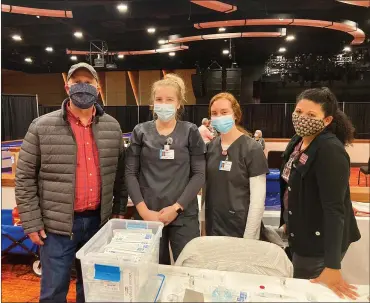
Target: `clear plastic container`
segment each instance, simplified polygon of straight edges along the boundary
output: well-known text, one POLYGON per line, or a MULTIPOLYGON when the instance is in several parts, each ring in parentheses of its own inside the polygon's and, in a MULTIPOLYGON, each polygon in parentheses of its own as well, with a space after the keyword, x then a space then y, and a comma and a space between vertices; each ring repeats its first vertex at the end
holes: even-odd
POLYGON ((117 302, 152 301, 153 294, 149 290, 151 282, 156 283, 158 270, 160 240, 162 235, 163 224, 159 222, 150 222, 130 220, 112 219, 105 224, 96 235, 77 252, 76 257, 81 261, 84 289, 86 302, 117 302), (127 256, 103 253, 105 246, 112 241, 113 231, 117 229, 128 229, 135 231, 151 230, 154 236, 150 249, 144 253, 132 255, 128 254, 127 256))

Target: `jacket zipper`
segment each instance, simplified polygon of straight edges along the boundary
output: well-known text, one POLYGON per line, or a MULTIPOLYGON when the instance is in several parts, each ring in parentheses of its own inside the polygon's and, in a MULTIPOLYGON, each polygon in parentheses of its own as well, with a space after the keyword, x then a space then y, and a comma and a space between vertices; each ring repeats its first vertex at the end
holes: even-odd
POLYGON ((99 148, 98 143, 95 138, 96 138, 95 133, 95 122, 93 122, 92 127, 92 132, 94 141, 97 147, 98 158, 99 172, 101 181, 100 198, 100 204, 101 210, 100 214, 101 218, 101 224, 102 222, 102 213, 103 209, 102 206, 102 202, 103 180, 100 168, 101 168, 100 163, 100 152, 99 148))
MULTIPOLYGON (((75 192, 76 176, 76 172, 77 154, 77 150, 75 150, 74 169, 73 186, 73 190, 72 209, 72 218, 70 234, 70 240, 73 240, 73 232, 74 216, 74 212, 75 196, 75 192)), ((76 149, 77 149, 77 145, 75 136, 72 129, 69 121, 67 121, 68 127, 72 135, 73 141, 74 139, 76 149)))

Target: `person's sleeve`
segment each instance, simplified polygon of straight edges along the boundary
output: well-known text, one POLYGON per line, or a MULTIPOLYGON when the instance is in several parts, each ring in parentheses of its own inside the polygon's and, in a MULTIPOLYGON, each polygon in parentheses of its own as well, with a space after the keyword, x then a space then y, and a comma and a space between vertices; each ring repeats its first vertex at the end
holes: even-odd
POLYGON ((269 171, 266 157, 261 147, 261 145, 253 140, 249 140, 251 145, 248 151, 246 156, 247 162, 247 167, 249 178, 255 177, 258 176, 269 173, 269 171))
POLYGON ((124 143, 122 138, 122 134, 120 131, 120 136, 119 138, 121 142, 120 145, 120 152, 118 160, 116 175, 113 192, 113 204, 112 215, 124 215, 126 212, 128 197, 127 187, 125 181, 125 152, 124 143))
POLYGON ((251 239, 256 239, 256 240, 260 239, 260 231, 264 210, 266 194, 266 175, 265 174, 255 177, 249 178, 250 184, 250 204, 248 213, 247 222, 244 234, 244 238, 251 239))
POLYGON ((184 191, 180 197, 177 201, 185 210, 189 204, 197 195, 200 190, 203 186, 205 182, 205 173, 206 161, 205 157, 206 147, 202 138, 195 124, 190 130, 189 135, 189 151, 190 155, 191 175, 190 179, 184 191))
POLYGON ((130 145, 127 150, 126 155, 125 178, 129 196, 135 206, 144 200, 141 192, 139 182, 138 180, 140 168, 140 158, 142 146, 142 133, 140 129, 140 124, 134 128, 131 136, 131 140, 130 145))
POLYGON ((344 203, 346 192, 348 188, 350 169, 349 159, 343 147, 330 143, 318 150, 316 169, 317 184, 319 189, 320 200, 322 205, 324 216, 323 229, 324 227, 324 261, 325 267, 336 269, 341 269, 342 242, 344 225, 344 203))
POLYGON ((40 158, 41 160, 39 137, 37 129, 37 122, 35 119, 30 126, 23 142, 19 155, 15 178, 15 194, 16 202, 24 231, 27 234, 44 229, 44 225, 40 207, 38 183, 38 176, 41 163, 40 158))
POLYGON ((265 149, 265 141, 262 137, 262 148, 264 152, 265 149))

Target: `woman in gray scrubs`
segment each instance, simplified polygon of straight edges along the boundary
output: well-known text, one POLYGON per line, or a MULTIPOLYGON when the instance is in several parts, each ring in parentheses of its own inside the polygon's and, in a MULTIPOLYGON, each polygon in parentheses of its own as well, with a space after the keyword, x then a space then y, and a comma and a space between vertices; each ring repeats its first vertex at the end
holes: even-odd
POLYGON ((206 224, 206 232, 208 236, 228 236, 252 239, 260 239, 260 234, 266 191, 266 174, 269 172, 266 159, 260 144, 255 141, 247 135, 245 130, 238 126, 241 120, 242 115, 240 107, 234 96, 228 93, 222 93, 213 97, 210 103, 210 112, 213 126, 221 135, 208 144, 207 159, 207 175, 205 208, 206 224))
POLYGON ((154 113, 157 119, 137 125, 132 132, 131 144, 127 151, 126 170, 126 180, 130 197, 136 207, 137 213, 137 218, 147 221, 162 221, 166 226, 163 231, 160 248, 160 264, 170 264, 169 242, 175 261, 185 245, 194 238, 199 236, 198 205, 197 195, 205 181, 205 145, 195 124, 177 120, 178 113, 183 107, 185 100, 185 84, 181 78, 169 73, 165 78, 154 83, 152 89, 152 97, 154 105, 154 113))

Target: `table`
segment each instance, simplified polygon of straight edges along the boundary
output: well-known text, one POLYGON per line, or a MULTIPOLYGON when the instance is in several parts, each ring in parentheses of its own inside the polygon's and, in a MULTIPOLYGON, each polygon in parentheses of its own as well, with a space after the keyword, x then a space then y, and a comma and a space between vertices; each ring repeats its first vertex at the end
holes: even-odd
MULTIPOLYGON (((249 302, 334 302, 348 302, 348 300, 342 300, 338 297, 329 289, 321 285, 311 283, 307 280, 294 279, 290 279, 242 273, 228 272, 172 266, 159 265, 158 272, 166 276, 164 285, 160 297, 160 302, 182 302, 186 288, 204 293, 204 298, 206 302, 211 300, 211 294, 214 289, 219 286, 223 286, 234 291, 236 296, 240 291, 247 292, 249 297, 249 302), (262 292, 279 295, 288 296, 284 298, 274 297, 266 298, 259 296, 262 292), (259 287, 264 286, 264 291, 259 287)), ((368 285, 358 286, 359 300, 361 302, 368 301, 369 289, 368 285)))
MULTIPOLYGON (((356 217, 357 222, 360 232, 362 236, 360 240, 356 242, 351 244, 342 262, 342 271, 343 275, 348 282, 354 284, 370 284, 369 275, 370 277, 369 250, 370 252, 369 244, 370 222, 370 217, 356 217)), ((274 227, 278 227, 280 222, 280 211, 264 211, 263 221, 265 225, 269 225, 274 227)))

